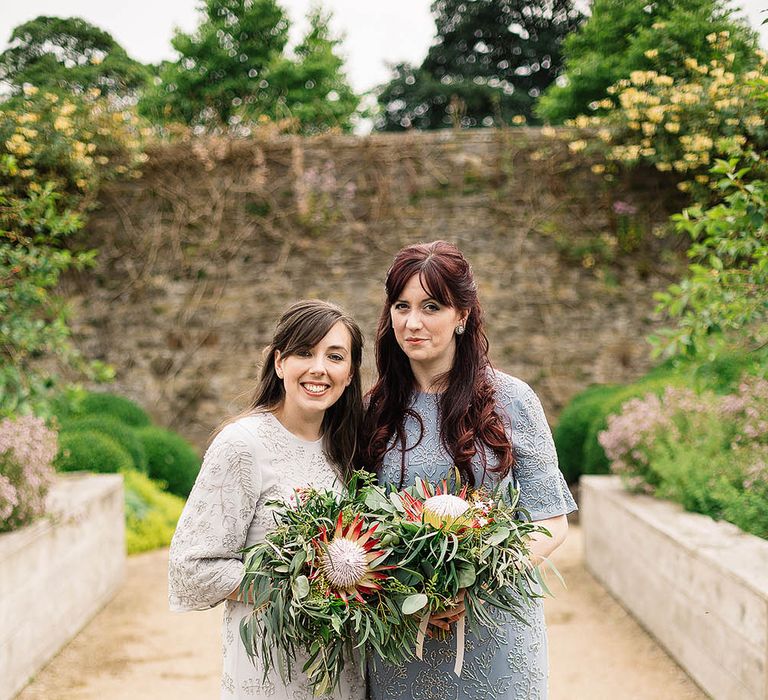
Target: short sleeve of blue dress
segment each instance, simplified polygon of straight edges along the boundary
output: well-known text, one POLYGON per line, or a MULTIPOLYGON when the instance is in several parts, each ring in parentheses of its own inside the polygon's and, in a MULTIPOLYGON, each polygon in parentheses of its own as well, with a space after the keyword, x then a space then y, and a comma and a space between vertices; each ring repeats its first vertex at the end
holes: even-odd
MULTIPOLYGON (((542 601, 537 599, 526 611, 527 625, 499 612, 500 627, 466 634, 464 667, 460 678, 453 673, 456 649, 452 634, 445 640, 429 639, 425 642, 423 659, 401 667, 391 666, 375 658, 369 664, 370 700, 544 700, 547 696, 548 663, 546 634, 542 601)), ((504 421, 515 452, 514 477, 520 490, 520 506, 529 512, 532 521, 572 512, 576 507, 559 469, 551 433, 538 397, 524 381, 499 372, 494 372, 497 410, 504 421)), ((410 408, 421 420, 409 415, 405 421, 406 442, 405 459, 401 448, 395 447, 386 454, 379 476, 381 483, 399 484, 402 470, 403 484, 410 485, 417 476, 433 483, 447 476, 454 463, 441 444, 439 436, 439 395, 415 393, 410 408)), ((496 485, 490 472, 484 471, 479 460, 473 467, 477 484, 482 482, 491 487, 496 485)))

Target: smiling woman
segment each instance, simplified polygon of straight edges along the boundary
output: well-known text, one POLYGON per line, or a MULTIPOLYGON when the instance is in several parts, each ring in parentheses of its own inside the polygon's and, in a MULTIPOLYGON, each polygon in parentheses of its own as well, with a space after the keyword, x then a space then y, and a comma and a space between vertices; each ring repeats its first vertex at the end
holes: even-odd
MULTIPOLYGON (((265 502, 275 499, 288 500, 298 488, 340 489, 350 471, 362 414, 360 371, 363 340, 357 324, 336 305, 313 300, 294 303, 280 318, 271 345, 266 349, 260 379, 248 410, 222 427, 210 445, 171 544, 169 568, 169 603, 173 611, 203 610, 225 602, 222 635, 224 658, 221 698, 270 698, 274 700, 312 696, 305 678, 295 668, 293 680, 285 684, 275 672, 264 681, 262 666, 252 664, 240 639, 239 623, 253 608, 237 596, 244 572, 241 550, 263 540, 275 523, 265 502)), ((362 700, 365 688, 359 669, 349 662, 338 688, 343 700, 362 700)))

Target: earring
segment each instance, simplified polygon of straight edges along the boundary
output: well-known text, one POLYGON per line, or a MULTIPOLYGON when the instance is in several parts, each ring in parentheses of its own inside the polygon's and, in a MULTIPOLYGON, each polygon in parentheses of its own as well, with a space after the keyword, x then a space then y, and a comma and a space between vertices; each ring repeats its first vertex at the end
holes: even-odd
POLYGON ((456 335, 462 335, 465 331, 465 326, 462 324, 460 324, 456 326, 455 331, 456 335))

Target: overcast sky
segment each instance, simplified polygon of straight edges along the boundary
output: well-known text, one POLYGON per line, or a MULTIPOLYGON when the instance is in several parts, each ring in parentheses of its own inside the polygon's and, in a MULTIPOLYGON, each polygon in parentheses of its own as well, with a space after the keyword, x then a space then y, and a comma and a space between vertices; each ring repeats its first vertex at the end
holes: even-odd
MULTIPOLYGON (((343 50, 349 78, 354 89, 362 92, 385 82, 390 75, 386 64, 406 61, 420 64, 434 35, 434 24, 429 11, 432 0, 322 0, 322 6, 334 13, 333 27, 336 33, 344 37, 343 50)), ((170 42, 175 27, 191 33, 199 22, 199 0, 26 0, 0 0, 0 50, 6 48, 11 32, 17 25, 41 15, 78 16, 110 32, 132 57, 146 63, 176 58, 170 42)), ((280 0, 280 4, 287 9, 293 23, 291 36, 294 43, 306 27, 305 16, 313 0, 280 0)), ((768 0, 738 0, 737 5, 743 8, 754 27, 760 26, 761 10, 768 7, 768 0)), ((768 25, 761 27, 762 45, 768 48, 768 25)))

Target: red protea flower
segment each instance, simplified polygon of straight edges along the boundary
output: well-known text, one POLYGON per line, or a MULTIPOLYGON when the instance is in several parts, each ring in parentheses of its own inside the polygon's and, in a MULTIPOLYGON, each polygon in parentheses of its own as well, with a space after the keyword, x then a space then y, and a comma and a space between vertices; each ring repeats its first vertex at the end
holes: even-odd
POLYGON ((316 567, 310 576, 313 580, 322 574, 329 586, 330 592, 347 602, 350 597, 364 603, 363 595, 372 593, 382 587, 377 581, 388 577, 383 571, 396 567, 380 565, 372 568, 371 563, 383 555, 386 551, 375 549, 381 541, 372 537, 378 526, 378 522, 364 531, 365 521, 357 514, 348 526, 343 527, 343 514, 339 513, 333 537, 329 542, 327 528, 322 528, 318 537, 313 540, 316 552, 316 567))

